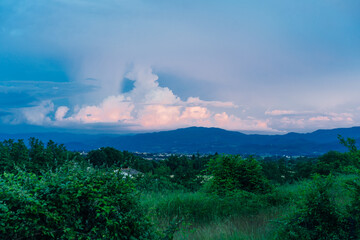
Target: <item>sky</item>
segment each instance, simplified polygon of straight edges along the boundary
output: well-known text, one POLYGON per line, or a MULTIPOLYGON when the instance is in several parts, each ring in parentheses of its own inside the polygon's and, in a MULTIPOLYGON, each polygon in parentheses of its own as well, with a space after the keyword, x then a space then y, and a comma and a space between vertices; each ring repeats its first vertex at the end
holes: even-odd
POLYGON ((244 132, 279 134, 290 132, 309 132, 319 129, 360 126, 360 0, 247 1, 179 0, 168 1, 160 0, 0 0, 0 132, 52 130, 96 133, 131 133, 167 130, 192 126, 215 127, 244 132))

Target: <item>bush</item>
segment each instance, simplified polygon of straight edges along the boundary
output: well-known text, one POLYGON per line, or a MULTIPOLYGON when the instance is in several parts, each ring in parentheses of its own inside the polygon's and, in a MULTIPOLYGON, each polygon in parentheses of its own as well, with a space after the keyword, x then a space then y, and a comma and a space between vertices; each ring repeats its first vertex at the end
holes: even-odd
POLYGON ((359 179, 355 179, 357 180, 348 181, 347 183, 347 187, 351 190, 352 196, 351 204, 348 208, 349 216, 348 218, 350 222, 349 230, 353 235, 360 236, 360 186, 359 179))
POLYGON ((285 219, 282 226, 278 232, 277 239, 293 239, 316 240, 339 239, 357 239, 350 230, 351 222, 348 218, 346 218, 344 213, 340 212, 335 202, 330 193, 330 189, 333 183, 331 176, 324 178, 315 175, 314 181, 309 185, 303 199, 298 204, 297 210, 285 219))
POLYGON ((155 236, 148 220, 144 215, 137 196, 131 183, 116 173, 80 167, 76 162, 55 172, 50 172, 38 177, 34 174, 21 171, 16 174, 4 174, 0 179, 0 186, 2 190, 0 194, 0 239, 135 239, 153 239, 155 236))

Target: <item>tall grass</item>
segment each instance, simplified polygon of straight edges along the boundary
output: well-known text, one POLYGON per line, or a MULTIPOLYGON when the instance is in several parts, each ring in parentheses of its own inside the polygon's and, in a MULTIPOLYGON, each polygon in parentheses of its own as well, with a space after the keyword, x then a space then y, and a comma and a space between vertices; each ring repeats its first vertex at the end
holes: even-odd
POLYGON ((278 201, 279 196, 269 195, 258 195, 246 192, 240 192, 230 196, 222 197, 201 192, 196 192, 194 193, 177 191, 179 192, 161 193, 150 193, 143 195, 142 200, 144 206, 150 210, 151 215, 165 222, 168 222, 175 218, 180 218, 187 222, 191 222, 193 224, 202 224, 225 219, 246 215, 257 214, 260 210, 271 206, 270 202, 278 201))
MULTIPOLYGON (((233 195, 225 197, 221 197, 203 192, 166 191, 164 192, 152 192, 142 193, 141 198, 142 205, 148 210, 153 222, 157 225, 159 229, 165 229, 173 219, 181 220, 180 230, 174 235, 174 239, 179 240, 191 239, 198 240, 203 239, 216 240, 249 239, 254 240, 273 239, 274 235, 281 223, 281 219, 295 211, 297 207, 297 203, 302 199, 312 180, 306 180, 288 184, 277 186, 272 194, 258 195, 245 192, 239 192, 233 195)), ((334 177, 334 184, 331 190, 338 205, 346 208, 350 200, 350 193, 345 186, 347 181, 353 181, 359 178, 355 175, 340 175, 334 177)))
POLYGON ((217 240, 248 239, 258 240, 265 239, 272 239, 277 226, 273 221, 275 219, 283 215, 287 212, 287 207, 279 206, 277 207, 272 207, 265 210, 258 211, 256 214, 252 214, 226 218, 206 224, 201 224, 184 226, 175 234, 174 239, 179 240, 191 239, 198 240, 202 239, 217 240))
POLYGON ((171 191, 173 192, 153 193, 144 193, 141 198, 143 206, 148 209, 154 223, 163 231, 170 223, 174 219, 183 220, 179 231, 175 234, 174 239, 268 239, 274 230, 272 220, 284 214, 287 210, 287 206, 285 207, 281 204, 275 207, 270 203, 279 198, 286 198, 290 195, 285 196, 273 195, 258 195, 244 192, 240 192, 231 196, 221 197, 201 192, 195 192, 171 191))

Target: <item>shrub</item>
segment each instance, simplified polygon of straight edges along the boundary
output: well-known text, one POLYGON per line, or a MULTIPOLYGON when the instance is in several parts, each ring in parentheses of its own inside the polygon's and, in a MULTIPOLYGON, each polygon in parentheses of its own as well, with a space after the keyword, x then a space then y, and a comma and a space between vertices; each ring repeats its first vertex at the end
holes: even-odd
POLYGON ((4 174, 0 179, 0 186, 2 190, 0 194, 0 239, 135 239, 153 239, 155 236, 148 220, 144 215, 137 196, 131 182, 113 172, 79 167, 75 162, 55 172, 50 172, 38 177, 34 174, 21 171, 16 174, 4 174))
POLYGON ((317 176, 315 176, 313 181, 306 191, 303 199, 298 202, 298 206, 295 212, 289 215, 284 221, 282 226, 278 232, 277 239, 294 239, 315 240, 338 239, 356 239, 349 230, 350 223, 343 213, 341 213, 336 205, 334 200, 331 196, 330 189, 333 183, 331 176, 324 178, 317 176))

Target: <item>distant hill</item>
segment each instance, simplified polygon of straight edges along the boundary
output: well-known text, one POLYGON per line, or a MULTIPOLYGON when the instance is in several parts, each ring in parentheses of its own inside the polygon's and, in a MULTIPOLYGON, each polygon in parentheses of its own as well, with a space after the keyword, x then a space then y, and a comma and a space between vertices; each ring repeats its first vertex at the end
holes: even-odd
POLYGON ((87 151, 104 146, 110 146, 122 150, 158 153, 158 152, 177 153, 221 153, 244 154, 275 155, 319 155, 331 150, 344 151, 347 149, 340 145, 337 136, 349 137, 354 138, 360 143, 360 127, 345 128, 341 128, 329 130, 320 130, 310 133, 290 133, 283 135, 268 135, 248 134, 216 128, 191 127, 176 130, 132 135, 92 135, 82 134, 60 133, 56 132, 52 133, 12 134, 0 134, 0 140, 12 138, 14 139, 34 137, 38 138, 45 142, 51 139, 59 143, 63 143, 69 150, 83 151, 87 151))

